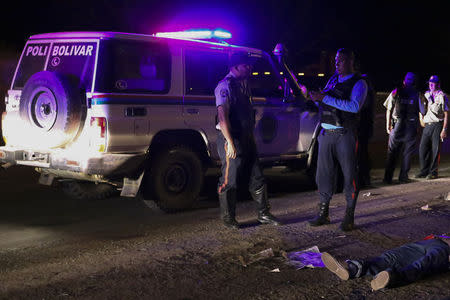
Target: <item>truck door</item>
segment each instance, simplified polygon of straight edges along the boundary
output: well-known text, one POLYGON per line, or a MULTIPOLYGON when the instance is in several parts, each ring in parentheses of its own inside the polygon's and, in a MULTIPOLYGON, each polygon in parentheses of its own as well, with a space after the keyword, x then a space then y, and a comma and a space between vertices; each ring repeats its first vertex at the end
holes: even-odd
POLYGON ((222 49, 209 50, 207 49, 188 49, 184 50, 185 78, 185 82, 183 104, 183 117, 185 122, 188 127, 201 132, 208 141, 208 147, 212 157, 218 158, 216 147, 216 140, 218 131, 215 129, 216 121, 216 111, 214 91, 219 81, 223 79, 228 73, 228 54, 222 49))
POLYGON ((249 82, 252 91, 254 106, 256 110, 256 120, 255 137, 260 157, 266 157, 277 156, 285 154, 295 154, 299 152, 298 147, 300 128, 300 111, 299 107, 291 103, 285 103, 283 100, 283 82, 280 73, 272 62, 270 57, 266 54, 257 60, 254 66, 249 82))

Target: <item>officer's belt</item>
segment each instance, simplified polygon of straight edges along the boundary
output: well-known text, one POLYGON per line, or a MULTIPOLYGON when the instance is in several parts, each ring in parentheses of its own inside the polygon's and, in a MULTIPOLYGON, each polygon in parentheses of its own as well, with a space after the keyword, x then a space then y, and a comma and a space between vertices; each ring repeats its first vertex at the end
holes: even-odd
POLYGON ((348 132, 348 129, 346 128, 341 128, 329 129, 325 129, 324 127, 324 133, 333 134, 333 133, 338 134, 344 134, 348 132))

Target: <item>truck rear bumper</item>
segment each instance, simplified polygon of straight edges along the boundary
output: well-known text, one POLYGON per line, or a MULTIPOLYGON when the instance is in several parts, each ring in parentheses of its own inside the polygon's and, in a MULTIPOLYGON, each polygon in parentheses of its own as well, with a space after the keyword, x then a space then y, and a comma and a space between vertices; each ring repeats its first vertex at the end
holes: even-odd
POLYGON ((25 165, 40 168, 47 173, 64 174, 69 177, 70 173, 79 174, 75 176, 86 175, 88 176, 95 175, 108 178, 133 177, 138 171, 142 169, 146 158, 146 153, 119 154, 107 153, 97 153, 81 154, 73 151, 61 150, 55 150, 51 152, 32 150, 27 150, 4 146, 0 148, 0 164, 19 165, 25 165))

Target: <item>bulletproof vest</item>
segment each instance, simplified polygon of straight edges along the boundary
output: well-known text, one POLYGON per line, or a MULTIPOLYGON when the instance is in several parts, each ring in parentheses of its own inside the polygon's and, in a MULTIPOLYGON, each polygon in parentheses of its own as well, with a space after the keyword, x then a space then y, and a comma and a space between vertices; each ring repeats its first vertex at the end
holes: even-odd
POLYGON ((395 96, 394 97, 394 108, 393 115, 396 120, 403 120, 401 119, 409 120, 418 119, 419 109, 419 105, 418 100, 419 102, 418 92, 413 88, 398 88, 395 96))
MULTIPOLYGON (((322 103, 322 113, 321 122, 354 130, 358 129, 359 117, 359 113, 355 113, 347 112, 323 103, 322 103)), ((325 94, 335 98, 342 99, 350 101, 351 93, 353 88, 357 81, 361 79, 361 76, 355 74, 349 79, 341 83, 338 80, 338 74, 335 74, 329 81, 327 85, 324 90, 323 90, 325 94)))
POLYGON ((229 96, 230 103, 229 112, 230 128, 232 136, 238 138, 252 134, 255 126, 255 120, 254 111, 252 105, 250 91, 243 91, 241 87, 241 82, 229 75, 226 79, 228 83, 230 95, 229 96))

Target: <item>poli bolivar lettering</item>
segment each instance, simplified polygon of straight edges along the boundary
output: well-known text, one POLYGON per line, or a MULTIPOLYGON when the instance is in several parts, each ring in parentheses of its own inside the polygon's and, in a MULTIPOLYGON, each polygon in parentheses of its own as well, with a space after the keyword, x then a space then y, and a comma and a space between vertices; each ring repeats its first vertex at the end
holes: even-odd
MULTIPOLYGON (((63 45, 54 45, 51 51, 51 56, 92 56, 93 52, 94 46, 90 44, 67 44, 63 45)), ((26 51, 26 56, 32 55, 33 56, 46 56, 49 46, 47 45, 29 45, 26 51)))

